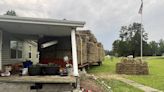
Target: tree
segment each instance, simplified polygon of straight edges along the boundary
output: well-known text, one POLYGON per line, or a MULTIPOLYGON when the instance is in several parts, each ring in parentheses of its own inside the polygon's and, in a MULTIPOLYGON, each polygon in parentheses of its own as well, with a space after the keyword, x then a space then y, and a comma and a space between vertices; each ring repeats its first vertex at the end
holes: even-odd
POLYGON ((113 45, 113 49, 112 47, 114 53, 119 53, 119 46, 120 40, 115 40, 112 45, 113 45))
POLYGON ((105 55, 110 55, 110 51, 109 50, 105 50, 105 55))
POLYGON ((9 10, 3 15, 15 16, 17 16, 16 12, 13 10, 9 10))
POLYGON ((126 40, 127 39, 128 31, 127 33, 128 27, 126 26, 122 26, 120 32, 120 37, 122 41, 126 40))
MULTIPOLYGON (((117 40, 113 42, 113 52, 119 54, 117 55, 122 56, 133 55, 135 58, 135 56, 139 56, 140 55, 141 37, 141 24, 139 23, 134 23, 132 24, 128 25, 130 26, 122 26, 121 28, 119 38, 120 36, 120 40, 117 40)), ((145 33, 144 29, 142 29, 143 38, 142 42, 143 40, 143 48, 148 48, 147 47, 148 45, 147 43, 148 35, 149 34, 145 33)), ((146 50, 148 49, 144 49, 146 50)))
POLYGON ((159 52, 161 56, 164 52, 164 40, 162 39, 160 39, 159 42, 159 52))
POLYGON ((149 42, 150 49, 150 53, 151 55, 155 55, 155 57, 158 53, 158 43, 154 41, 150 41, 152 42, 149 42))

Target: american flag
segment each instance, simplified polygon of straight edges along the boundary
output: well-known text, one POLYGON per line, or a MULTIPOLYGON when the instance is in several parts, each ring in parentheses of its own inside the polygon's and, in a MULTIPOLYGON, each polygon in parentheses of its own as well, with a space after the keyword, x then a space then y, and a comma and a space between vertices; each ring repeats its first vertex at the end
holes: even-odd
POLYGON ((138 13, 141 14, 142 14, 143 6, 143 0, 141 0, 141 5, 138 13))

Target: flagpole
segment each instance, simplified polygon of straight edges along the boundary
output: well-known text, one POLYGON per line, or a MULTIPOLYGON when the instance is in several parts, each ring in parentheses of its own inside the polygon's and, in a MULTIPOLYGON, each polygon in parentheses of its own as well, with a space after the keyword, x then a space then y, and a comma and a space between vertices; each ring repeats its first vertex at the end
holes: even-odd
POLYGON ((142 61, 143 53, 143 32, 142 28, 143 20, 143 16, 141 12, 141 30, 140 28, 141 34, 141 59, 142 61))
POLYGON ((140 50, 141 59, 142 61, 143 53, 143 29, 142 31, 143 27, 142 29, 143 23, 143 0, 141 0, 141 5, 138 13, 141 14, 141 24, 140 28, 141 34, 141 45, 140 49, 141 51, 140 50))

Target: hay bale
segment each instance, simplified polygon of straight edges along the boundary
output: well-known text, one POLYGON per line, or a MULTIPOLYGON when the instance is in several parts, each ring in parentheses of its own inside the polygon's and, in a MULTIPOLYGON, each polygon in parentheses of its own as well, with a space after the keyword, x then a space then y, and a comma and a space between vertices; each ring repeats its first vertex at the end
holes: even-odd
POLYGON ((93 33, 92 34, 90 30, 84 30, 82 31, 77 31, 77 34, 82 35, 87 35, 89 37, 87 37, 89 42, 92 42, 97 43, 97 40, 93 33))
POLYGON ((87 57, 88 55, 88 60, 90 63, 95 62, 99 61, 98 60, 98 55, 97 57, 98 53, 97 55, 98 51, 97 50, 97 45, 96 44, 92 42, 88 42, 87 45, 88 50, 88 54, 87 57))
POLYGON ((120 74, 124 74, 139 75, 145 75, 149 74, 148 67, 148 66, 147 62, 143 62, 143 61, 139 59, 134 59, 124 58, 120 60, 122 61, 116 64, 116 73, 120 74))
POLYGON ((90 43, 91 42, 97 43, 97 41, 96 37, 92 34, 88 35, 90 36, 89 39, 90 43))
POLYGON ((82 31, 78 31, 76 32, 77 42, 78 59, 78 61, 80 64, 79 60, 80 62, 81 58, 83 58, 87 61, 83 61, 83 62, 87 62, 92 63, 102 61, 105 55, 104 49, 102 44, 97 42, 97 40, 95 36, 94 37, 94 33, 93 35, 90 30, 84 30, 82 31), (81 51, 81 43, 80 44, 81 40, 79 39, 82 39, 83 46, 82 47, 83 48, 82 51, 83 55, 80 57, 81 53, 80 55, 81 51))
POLYGON ((79 34, 77 37, 76 35, 77 47, 77 52, 78 64, 82 64, 87 63, 87 41, 83 36, 82 38, 79 34))
POLYGON ((103 60, 105 56, 105 52, 103 48, 103 45, 101 43, 97 43, 98 56, 98 60, 100 61, 104 61, 103 60))

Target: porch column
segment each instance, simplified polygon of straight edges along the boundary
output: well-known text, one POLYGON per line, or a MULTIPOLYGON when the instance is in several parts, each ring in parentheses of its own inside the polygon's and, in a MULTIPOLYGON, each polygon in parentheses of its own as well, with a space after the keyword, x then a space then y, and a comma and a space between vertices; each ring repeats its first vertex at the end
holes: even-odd
POLYGON ((78 72, 78 68, 77 57, 77 51, 76 40, 75 29, 72 29, 71 34, 72 50, 72 54, 73 66, 73 72, 74 76, 79 76, 78 72))

